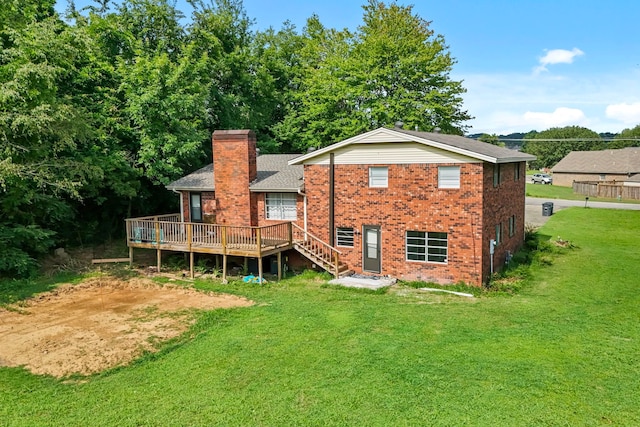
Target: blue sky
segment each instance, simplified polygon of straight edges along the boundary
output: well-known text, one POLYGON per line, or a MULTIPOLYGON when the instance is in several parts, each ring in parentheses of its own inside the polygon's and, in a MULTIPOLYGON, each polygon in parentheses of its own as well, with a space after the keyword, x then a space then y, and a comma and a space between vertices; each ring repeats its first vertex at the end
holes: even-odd
MULTIPOLYGON (((583 126, 599 132, 617 132, 640 124, 640 38, 637 31, 640 14, 640 2, 625 0, 596 1, 592 0, 443 0, 397 1, 402 5, 413 5, 413 12, 431 22, 431 29, 444 36, 452 56, 458 60, 451 74, 452 79, 462 80, 467 92, 464 96, 464 107, 475 119, 469 122, 469 134, 482 132, 502 134, 575 125, 583 126)), ((255 20, 254 29, 279 28, 286 19, 301 30, 309 16, 315 12, 326 27, 355 29, 362 23, 362 6, 367 0, 323 0, 319 1, 289 0, 243 0, 249 17, 255 20)), ((184 0, 178 0, 177 5, 187 16, 191 10, 184 0)), ((90 0, 75 0, 79 7, 90 0)))

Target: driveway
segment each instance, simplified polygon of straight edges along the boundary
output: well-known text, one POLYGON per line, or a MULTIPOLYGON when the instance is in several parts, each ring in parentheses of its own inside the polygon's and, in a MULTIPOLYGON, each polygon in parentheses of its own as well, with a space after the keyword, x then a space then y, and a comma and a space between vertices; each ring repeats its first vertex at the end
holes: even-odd
MULTIPOLYGON (((537 225, 543 225, 550 217, 546 216, 542 216, 542 204, 546 202, 550 202, 554 204, 553 209, 553 213, 568 207, 585 207, 585 201, 575 200, 553 199, 538 198, 526 197, 525 216, 525 222, 537 225)), ((598 202, 588 201, 586 206, 593 208, 636 210, 640 211, 640 204, 621 203, 613 202, 598 202)))

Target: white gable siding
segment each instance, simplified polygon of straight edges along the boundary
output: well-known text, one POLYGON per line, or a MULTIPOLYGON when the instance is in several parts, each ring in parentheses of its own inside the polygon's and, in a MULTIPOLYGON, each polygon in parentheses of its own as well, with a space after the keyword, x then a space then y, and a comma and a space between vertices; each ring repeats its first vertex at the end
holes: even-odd
MULTIPOLYGON (((367 143, 362 143, 349 145, 339 148, 334 151, 334 160, 335 164, 417 164, 460 163, 479 163, 479 160, 459 154, 420 144, 411 142, 375 143, 367 141, 367 143)), ((307 160, 305 164, 329 164, 329 153, 307 160)))

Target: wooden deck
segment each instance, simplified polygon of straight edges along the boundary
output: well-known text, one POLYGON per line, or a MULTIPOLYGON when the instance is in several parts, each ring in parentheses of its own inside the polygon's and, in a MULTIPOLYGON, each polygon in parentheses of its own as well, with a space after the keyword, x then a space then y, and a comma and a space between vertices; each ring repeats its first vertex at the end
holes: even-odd
MULTIPOLYGON (((180 213, 155 216, 126 219, 127 243, 130 249, 130 258, 132 262, 134 248, 156 249, 158 253, 158 268, 161 268, 161 250, 186 252, 191 254, 191 274, 193 278, 193 253, 202 253, 223 255, 224 259, 223 268, 223 278, 226 278, 226 256, 254 257, 258 259, 260 275, 262 281, 262 257, 276 254, 279 259, 281 252, 293 248, 293 232, 291 223, 287 222, 261 227, 233 226, 216 224, 180 222, 180 213)), ((278 262, 279 269, 282 263, 278 262)))

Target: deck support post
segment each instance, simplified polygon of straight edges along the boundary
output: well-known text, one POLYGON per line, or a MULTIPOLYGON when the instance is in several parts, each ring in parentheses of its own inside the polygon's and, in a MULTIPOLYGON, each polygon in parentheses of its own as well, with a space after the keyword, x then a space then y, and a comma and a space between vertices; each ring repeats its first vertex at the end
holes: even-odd
POLYGON ((194 279, 194 252, 190 252, 190 278, 193 279, 194 279))
POLYGON ((277 254, 277 274, 278 280, 279 282, 282 278, 282 253, 280 250, 277 254))
POLYGON ((131 246, 129 246, 129 266, 132 267, 133 265, 133 252, 134 248, 131 246))
POLYGON ((263 280, 263 261, 262 257, 258 257, 258 266, 259 282, 262 286, 263 280))
POLYGON ((157 251, 157 272, 159 273, 161 270, 161 249, 158 248, 157 251))
POLYGON ((222 281, 223 283, 227 283, 226 274, 227 276, 227 257, 226 252, 224 255, 223 253, 223 257, 222 276, 222 281))

